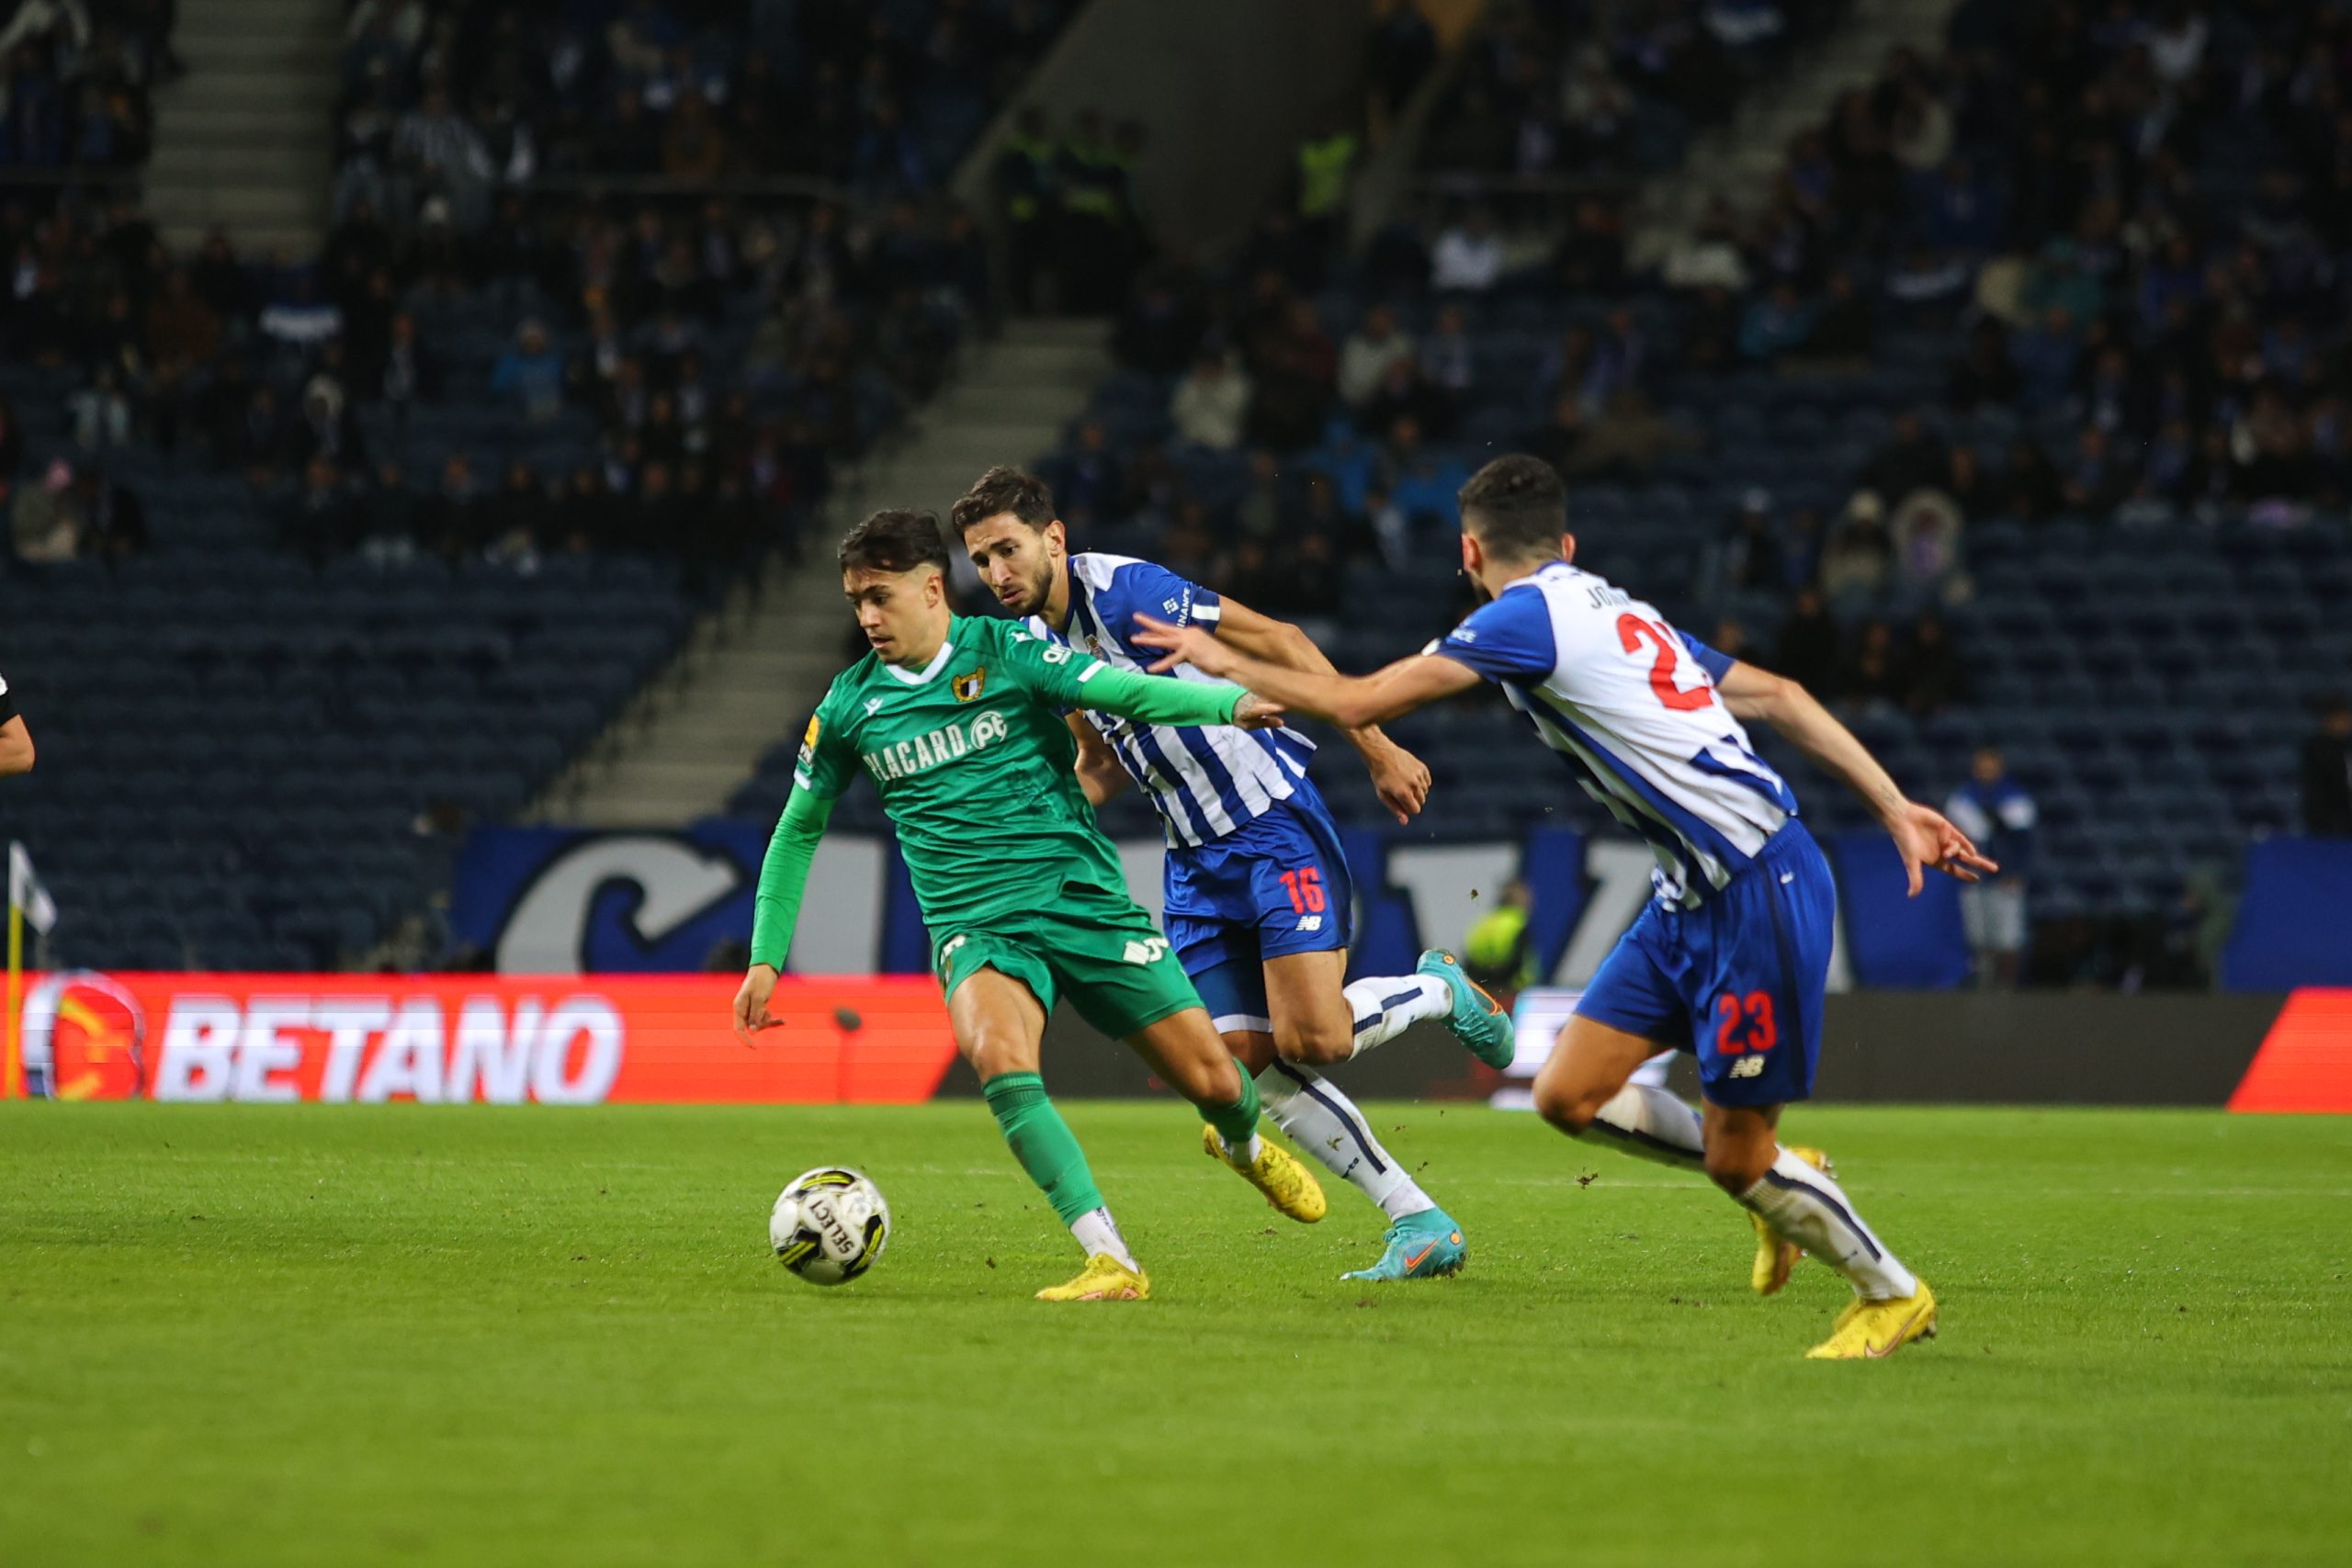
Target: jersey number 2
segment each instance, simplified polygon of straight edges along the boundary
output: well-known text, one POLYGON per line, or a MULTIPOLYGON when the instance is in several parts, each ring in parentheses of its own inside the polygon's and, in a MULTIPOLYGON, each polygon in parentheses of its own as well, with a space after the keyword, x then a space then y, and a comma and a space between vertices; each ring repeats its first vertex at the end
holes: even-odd
POLYGON ((1703 708, 1714 701, 1712 686, 1705 684, 1688 690, 1679 688, 1674 678, 1679 659, 1677 637, 1663 627, 1629 613, 1621 615, 1616 624, 1623 649, 1631 654, 1645 641, 1653 645, 1656 650, 1649 675, 1649 684, 1663 705, 1671 710, 1687 711, 1703 708))

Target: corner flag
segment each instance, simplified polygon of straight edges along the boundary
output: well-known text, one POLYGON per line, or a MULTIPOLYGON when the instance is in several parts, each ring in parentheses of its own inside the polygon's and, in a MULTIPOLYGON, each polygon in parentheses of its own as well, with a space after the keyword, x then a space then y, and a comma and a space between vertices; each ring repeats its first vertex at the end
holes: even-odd
POLYGON ((53 929, 57 919, 56 906, 36 874, 28 853, 21 843, 11 841, 8 853, 8 902, 13 910, 21 911, 23 919, 38 933, 45 935, 53 929))

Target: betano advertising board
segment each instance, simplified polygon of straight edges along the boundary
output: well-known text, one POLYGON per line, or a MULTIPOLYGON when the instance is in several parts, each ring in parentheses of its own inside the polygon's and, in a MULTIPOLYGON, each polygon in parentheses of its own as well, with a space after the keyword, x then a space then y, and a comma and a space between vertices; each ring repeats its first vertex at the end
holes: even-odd
MULTIPOLYGON (((735 976, 240 976, 71 972, 30 976, 22 1015, 26 1090, 49 1100, 286 1103, 390 1102, 527 1104, 879 1104, 921 1102, 938 1094, 956 1055, 936 986, 929 976, 783 978, 772 1007, 784 1024, 746 1047, 729 1025, 735 976)), ((2167 998, 1860 993, 1846 1001, 1871 1011, 1861 1038, 1833 1007, 1823 1098, 1831 1100, 2223 1104, 2236 1111, 2352 1113, 2352 989, 2305 988, 2281 998, 2205 998, 2250 1014, 2221 1038, 2200 1029, 2166 1047, 2195 1048, 2197 1089, 2150 1079, 2154 1027, 2183 1007, 2167 998), (2057 1049, 2095 1071, 2096 1089, 2048 1068, 2057 1049)), ((1460 1062, 1443 1052, 1423 1065, 1462 1093, 1460 1062)), ((1414 1095, 1440 1086, 1406 1073, 1380 1092, 1414 1095)), ((1529 991, 1538 1004, 1563 993, 1529 991)))
POLYGON ((914 1103, 932 1098, 956 1055, 944 1007, 930 977, 785 978, 770 1009, 784 1023, 746 1047, 729 1027, 737 976, 552 977, 65 973, 29 976, 23 1012, 24 1087, 32 1094, 61 1100, 145 1098, 169 1101, 599 1103, 914 1103))

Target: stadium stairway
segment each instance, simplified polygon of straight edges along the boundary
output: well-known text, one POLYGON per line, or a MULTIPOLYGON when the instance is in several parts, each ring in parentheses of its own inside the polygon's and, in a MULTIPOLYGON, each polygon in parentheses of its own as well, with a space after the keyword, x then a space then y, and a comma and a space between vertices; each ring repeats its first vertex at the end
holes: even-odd
POLYGON ((1629 247, 1630 260, 1637 268, 1655 265, 1696 226, 1713 198, 1724 197, 1740 210, 1753 205, 1757 193, 1772 190, 1793 136, 1824 119, 1840 92, 1871 80, 1890 50, 1906 46, 1930 55, 1936 53, 1957 0, 1855 0, 1850 13, 1817 49, 1799 59, 1782 80, 1753 87, 1730 122, 1693 139, 1679 171, 1646 184, 1629 247))
POLYGON ((146 205, 166 243, 182 252, 196 245, 212 226, 222 226, 245 254, 275 249, 305 259, 316 254, 323 231, 332 162, 333 110, 343 75, 342 0, 182 0, 173 41, 188 66, 187 76, 158 91, 155 148, 146 174, 146 205))
POLYGON ((986 467, 1003 462, 1024 464, 1061 443, 1065 425, 1083 410, 1090 391, 1111 370, 1106 323, 1097 320, 1012 321, 997 339, 975 351, 956 383, 927 405, 903 437, 842 480, 819 538, 797 571, 779 565, 757 599, 709 617, 680 658, 542 799, 540 818, 603 827, 676 826, 724 811, 731 795, 752 778, 762 753, 797 733, 845 660, 850 627, 832 562, 831 537, 868 509, 901 505, 933 511, 944 519, 953 502, 986 467))

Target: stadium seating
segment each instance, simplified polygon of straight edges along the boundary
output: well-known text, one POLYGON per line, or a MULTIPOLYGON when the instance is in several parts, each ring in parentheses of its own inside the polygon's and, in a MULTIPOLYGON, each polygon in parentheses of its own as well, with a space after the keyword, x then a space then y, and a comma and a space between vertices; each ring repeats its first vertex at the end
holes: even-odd
POLYGON ((345 62, 338 197, 367 196, 405 225, 436 194, 461 209, 484 197, 483 181, 467 166, 528 167, 564 176, 663 177, 683 181, 790 176, 827 181, 873 195, 918 193, 940 187, 994 109, 1076 9, 1068 0, 808 0, 749 7, 662 0, 624 8, 541 6, 356 6, 345 62))
MULTIPOLYGON (((901 209, 768 267, 748 259, 757 245, 797 246, 819 223, 810 197, 755 196, 709 205, 694 183, 615 201, 521 186, 494 227, 453 233, 424 203, 451 188, 388 139, 375 185, 345 166, 324 265, 259 268, 223 252, 194 260, 219 328, 211 354, 158 377, 165 353, 135 310, 122 367, 129 429, 91 437, 74 416, 106 365, 100 290, 76 290, 62 266, 0 322, 0 421, 15 472, 0 473, 0 518, 27 502, 61 460, 141 504, 147 538, 85 539, 74 559, 11 560, 0 528, 0 664, 38 721, 41 768, 9 788, 5 836, 26 839, 67 918, 51 947, 56 961, 130 968, 332 969, 362 960, 445 886, 459 832, 519 812, 674 653, 692 619, 739 572, 793 537, 822 493, 825 464, 860 452, 929 388, 916 362, 945 356, 979 307, 935 210, 901 209), (514 462, 544 489, 587 468, 615 477, 623 498, 658 455, 635 449, 643 410, 622 415, 602 395, 594 306, 609 305, 620 353, 642 357, 652 391, 674 370, 654 301, 685 296, 708 399, 685 447, 712 485, 729 476, 753 489, 749 538, 723 537, 712 549, 600 534, 583 552, 548 513, 534 540, 397 538, 390 550, 289 539, 283 524, 305 464, 325 456, 340 506, 417 536, 446 463, 463 457, 486 503, 514 462), (389 307, 368 294, 381 273, 415 328, 431 379, 395 400, 354 364, 359 321, 389 307), (524 321, 537 321, 570 380, 560 409, 530 412, 495 379, 524 321), (353 414, 340 444, 320 442, 290 416, 322 373, 353 414), (345 354, 329 359, 319 336, 273 334, 263 308, 340 309, 345 354), (276 392, 281 429, 245 446, 235 416, 255 385, 276 392), (384 194, 417 198, 381 220, 355 203, 384 194), (574 261, 609 241, 614 258, 593 278, 574 261)), ((857 183, 868 197, 935 184, 1068 10, 1059 5, 814 4, 754 11, 849 31, 923 89, 910 127, 927 181, 881 174, 857 183)), ((542 6, 376 8, 355 28, 348 111, 379 82, 394 111, 418 101, 426 57, 496 65, 523 40, 582 50, 594 95, 650 94, 645 75, 542 6), (443 23, 486 39, 480 60, 434 45, 443 23)), ((163 277, 104 186, 63 184, 6 213, 9 246, 96 260, 103 281, 144 302, 163 277)), ((753 39, 741 7, 632 6, 632 27, 682 27, 679 54, 725 82, 757 57, 767 88, 733 95, 733 111, 812 105, 794 85, 817 68, 799 33, 753 39)), ((518 108, 555 173, 614 172, 581 152, 598 119, 544 83, 519 106, 466 94, 477 138, 511 133, 518 108)), ((770 167, 760 158, 722 172, 851 176, 850 167, 770 167)), ((405 961, 437 961, 430 919, 405 961)), ((547 69, 527 49, 503 85, 547 69)))

